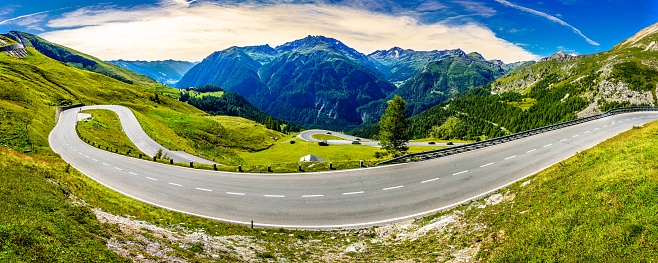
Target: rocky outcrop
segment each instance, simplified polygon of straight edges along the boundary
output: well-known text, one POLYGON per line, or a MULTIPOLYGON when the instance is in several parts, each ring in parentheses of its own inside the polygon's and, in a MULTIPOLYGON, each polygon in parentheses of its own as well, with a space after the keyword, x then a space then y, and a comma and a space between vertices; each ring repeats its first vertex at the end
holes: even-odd
POLYGON ((28 54, 27 50, 25 48, 22 44, 6 45, 8 43, 1 39, 0 40, 0 48, 0 52, 4 52, 9 55, 13 56, 17 58, 22 58, 27 56, 28 54))
POLYGON ((540 59, 539 63, 540 62, 546 61, 559 58, 569 57, 578 56, 574 53, 572 53, 568 54, 563 51, 559 51, 559 52, 552 54, 551 56, 540 59))

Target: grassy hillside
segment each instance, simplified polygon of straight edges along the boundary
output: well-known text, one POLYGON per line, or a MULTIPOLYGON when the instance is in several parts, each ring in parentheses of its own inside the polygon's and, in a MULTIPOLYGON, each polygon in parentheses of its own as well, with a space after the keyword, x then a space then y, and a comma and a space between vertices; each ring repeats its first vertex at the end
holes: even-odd
POLYGON ((115 112, 108 110, 85 110, 80 113, 90 113, 93 119, 79 122, 76 128, 78 133, 81 137, 91 141, 94 146, 102 146, 103 148, 117 150, 122 153, 130 152, 135 155, 144 154, 130 141, 125 133, 116 131, 123 131, 119 118, 115 112))
POLYGON ((97 104, 113 104, 126 106, 132 109, 144 127, 148 134, 169 148, 182 149, 211 159, 218 158, 227 163, 240 162, 239 157, 232 148, 243 149, 241 145, 235 143, 221 126, 217 126, 215 122, 205 117, 207 114, 191 106, 146 88, 127 84, 102 75, 77 69, 66 64, 48 58, 28 47, 30 55, 22 60, 0 53, 0 118, 0 142, 20 151, 29 149, 39 154, 53 155, 46 142, 49 132, 54 126, 54 106, 74 103, 97 104))
POLYGON ((126 83, 142 86, 161 86, 161 84, 147 76, 140 74, 128 69, 106 62, 94 57, 63 46, 55 44, 32 34, 16 31, 11 31, 4 37, 8 37, 18 42, 23 43, 27 47, 32 47, 41 53, 51 58, 68 64, 76 68, 98 73, 108 76, 126 83))
POLYGON ((77 201, 67 186, 57 183, 73 169, 59 162, 50 162, 41 160, 0 147, 0 205, 0 261, 5 262, 130 262, 106 247, 106 239, 112 235, 96 219, 90 208, 77 201))

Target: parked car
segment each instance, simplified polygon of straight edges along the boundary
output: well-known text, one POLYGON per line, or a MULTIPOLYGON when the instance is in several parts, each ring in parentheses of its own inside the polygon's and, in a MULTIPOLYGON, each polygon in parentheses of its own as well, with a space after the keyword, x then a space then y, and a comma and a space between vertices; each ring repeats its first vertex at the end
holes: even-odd
POLYGON ((356 141, 360 141, 361 139, 360 138, 356 138, 356 141))
POLYGON ((433 142, 428 142, 429 145, 434 145, 437 143, 433 142))
POLYGON ((330 135, 331 135, 331 132, 328 132, 325 134, 330 135))
POLYGON ((448 142, 447 145, 454 145, 453 142, 448 142))
POLYGON ((357 145, 361 143, 357 140, 356 140, 351 143, 357 145))

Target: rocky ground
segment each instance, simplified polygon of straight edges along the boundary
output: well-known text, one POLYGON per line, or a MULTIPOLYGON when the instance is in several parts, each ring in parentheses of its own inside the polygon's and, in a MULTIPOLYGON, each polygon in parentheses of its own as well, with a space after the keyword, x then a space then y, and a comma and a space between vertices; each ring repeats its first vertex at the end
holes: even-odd
POLYGON ((227 261, 240 262, 295 262, 299 261, 330 262, 374 261, 389 262, 385 259, 396 255, 391 262, 415 262, 419 261, 448 262, 477 262, 476 256, 484 243, 501 242, 505 237, 505 232, 488 232, 486 224, 475 222, 464 215, 466 211, 474 209, 484 209, 504 202, 514 203, 515 194, 493 194, 485 199, 474 201, 460 209, 455 209, 430 220, 424 219, 411 220, 372 228, 334 231, 323 231, 325 239, 304 239, 295 234, 285 234, 269 229, 262 229, 263 235, 280 235, 275 241, 251 236, 214 236, 199 230, 189 230, 183 225, 177 225, 170 228, 163 228, 147 222, 135 220, 128 216, 119 216, 110 214, 98 209, 92 209, 97 218, 114 236, 107 241, 108 248, 137 262, 223 262, 227 261), (418 254, 409 249, 415 244, 426 243, 431 239, 433 249, 418 254))

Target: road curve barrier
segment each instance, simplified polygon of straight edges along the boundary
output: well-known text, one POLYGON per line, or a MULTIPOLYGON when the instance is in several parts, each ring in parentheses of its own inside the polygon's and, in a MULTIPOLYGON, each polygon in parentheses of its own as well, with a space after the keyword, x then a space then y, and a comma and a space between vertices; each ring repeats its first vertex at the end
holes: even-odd
POLYGON ((546 132, 563 128, 619 114, 646 111, 658 111, 658 107, 650 106, 634 106, 632 107, 623 107, 612 109, 604 113, 551 125, 537 128, 517 133, 481 141, 462 145, 434 150, 408 154, 398 157, 380 162, 375 165, 379 165, 397 162, 407 159, 416 158, 423 160, 436 158, 464 152, 499 144, 522 138, 531 136, 546 132))

